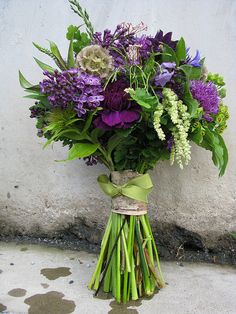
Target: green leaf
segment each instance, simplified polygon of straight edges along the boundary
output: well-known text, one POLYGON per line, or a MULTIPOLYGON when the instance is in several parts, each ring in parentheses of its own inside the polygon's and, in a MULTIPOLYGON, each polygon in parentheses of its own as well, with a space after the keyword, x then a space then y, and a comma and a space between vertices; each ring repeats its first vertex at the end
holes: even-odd
POLYGON ((68 68, 74 68, 75 66, 74 52, 73 49, 73 37, 70 42, 69 49, 68 48, 67 64, 68 68))
POLYGON ((189 114, 190 114, 192 118, 196 117, 197 119, 198 115, 198 111, 199 105, 198 101, 193 98, 189 88, 189 84, 187 81, 184 87, 184 91, 183 100, 186 105, 187 105, 189 114))
POLYGON ((56 139, 58 139, 60 137, 65 137, 69 139, 76 140, 80 141, 83 140, 87 139, 87 135, 83 134, 77 130, 73 128, 69 129, 63 131, 58 134, 57 133, 56 139))
POLYGON ((155 74, 156 70, 156 63, 154 54, 152 54, 146 62, 144 66, 143 71, 146 76, 149 76, 153 71, 155 74))
POLYGON ((78 30, 79 27, 78 26, 70 25, 69 27, 68 25, 66 36, 67 39, 70 40, 74 39, 75 35, 75 34, 78 30))
POLYGON ((202 67, 194 67, 190 65, 188 65, 184 64, 186 65, 182 65, 178 68, 180 69, 184 72, 188 80, 199 80, 201 76, 202 72, 202 67))
POLYGON ((136 101, 139 105, 147 109, 149 109, 157 105, 158 103, 159 102, 157 97, 153 96, 152 96, 143 88, 139 88, 135 89, 135 90, 131 88, 127 88, 126 91, 127 92, 129 93, 132 99, 136 101))
POLYGON ((49 41, 50 45, 50 49, 52 53, 57 60, 59 64, 60 64, 62 68, 66 70, 67 68, 65 63, 63 59, 57 46, 53 41, 49 41))
POLYGON ((107 146, 107 151, 108 155, 111 155, 112 152, 124 139, 125 138, 118 133, 115 134, 109 138, 107 146))
POLYGON ((33 86, 29 81, 27 81, 21 72, 20 70, 19 73, 19 80, 21 87, 27 89, 33 86))
POLYGON ((197 128, 191 136, 191 139, 198 145, 200 145, 202 143, 203 139, 203 135, 204 135, 202 130, 201 126, 197 128))
POLYGON ((99 137, 101 137, 104 133, 105 131, 101 129, 97 128, 96 128, 92 130, 90 134, 90 136, 93 142, 97 142, 99 137))
POLYGON ((83 158, 91 155, 98 149, 99 145, 100 144, 84 143, 77 143, 72 146, 72 147, 69 151, 68 156, 68 160, 73 160, 79 158, 83 158))
POLYGON ((219 176, 223 176, 224 173, 228 162, 228 153, 227 148, 221 135, 214 131, 207 129, 206 128, 205 133, 205 134, 201 143, 199 144, 198 145, 212 152, 212 159, 214 164, 218 167, 219 171, 219 176))
POLYGON ((34 56, 34 59, 39 66, 42 70, 47 71, 52 74, 54 74, 55 70, 55 69, 48 65, 42 62, 36 58, 34 56))
POLYGON ((47 96, 40 94, 34 93, 36 94, 30 94, 23 97, 26 98, 39 100, 45 102, 47 102, 48 104, 47 96))
POLYGON ((179 62, 181 61, 185 61, 186 59, 186 47, 184 39, 181 37, 177 44, 176 49, 176 56, 179 62))
POLYGON ((87 132, 87 131, 91 125, 93 118, 93 117, 97 112, 99 109, 102 109, 98 107, 93 111, 90 111, 87 119, 86 120, 85 124, 82 131, 83 133, 87 132))
POLYGON ((175 52, 172 48, 165 44, 164 44, 162 57, 162 61, 165 62, 175 62, 177 66, 179 65, 179 61, 178 60, 175 52))
POLYGON ((220 170, 219 176, 223 176, 225 172, 228 162, 228 151, 226 146, 224 140, 221 135, 216 132, 215 131, 215 136, 217 136, 219 141, 219 143, 221 146, 223 150, 223 159, 220 170))

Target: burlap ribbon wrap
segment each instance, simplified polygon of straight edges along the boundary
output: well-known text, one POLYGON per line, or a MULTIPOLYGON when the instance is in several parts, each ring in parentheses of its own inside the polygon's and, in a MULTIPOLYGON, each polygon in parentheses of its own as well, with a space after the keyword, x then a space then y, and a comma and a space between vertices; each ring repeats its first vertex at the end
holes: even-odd
POLYGON ((112 171, 109 179, 107 175, 103 174, 98 177, 98 181, 99 185, 104 192, 112 198, 112 211, 116 213, 127 215, 141 215, 146 214, 148 210, 148 205, 147 207, 148 200, 147 198, 152 189, 153 185, 149 174, 140 174, 137 172, 127 170, 122 172, 116 171, 112 171))

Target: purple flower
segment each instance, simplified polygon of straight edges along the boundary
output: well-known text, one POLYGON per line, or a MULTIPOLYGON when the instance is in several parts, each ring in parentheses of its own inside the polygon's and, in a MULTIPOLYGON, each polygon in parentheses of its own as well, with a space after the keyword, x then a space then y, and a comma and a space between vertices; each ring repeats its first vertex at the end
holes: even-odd
POLYGON ((106 89, 104 93, 104 100, 102 104, 103 110, 99 112, 98 116, 94 121, 95 126, 105 130, 109 130, 115 128, 128 128, 132 126, 134 122, 140 119, 140 109, 138 105, 129 99, 128 94, 124 90, 129 86, 123 79, 119 79, 113 83, 109 84, 106 89))
POLYGON ((151 51, 152 46, 152 42, 151 42, 150 38, 144 35, 143 36, 135 38, 135 45, 138 45, 139 47, 138 52, 140 57, 144 59, 147 59, 151 51))
POLYGON ((80 73, 78 68, 60 72, 56 70, 52 75, 46 71, 43 73, 48 77, 40 83, 41 92, 48 96, 48 100, 53 107, 67 108, 69 105, 73 105, 75 110, 79 116, 85 115, 86 111, 100 106, 100 102, 104 99, 102 86, 101 85, 101 81, 98 77, 84 73, 80 73))
POLYGON ((166 144, 166 149, 170 152, 174 143, 174 140, 172 136, 171 136, 167 139, 166 144))
POLYGON ((83 158, 87 166, 91 166, 96 165, 99 161, 97 157, 92 155, 89 156, 84 158, 83 158))
POLYGON ((165 86, 167 82, 169 82, 174 74, 174 71, 169 72, 171 71, 168 70, 174 69, 176 65, 174 62, 164 62, 163 64, 162 62, 160 69, 157 73, 157 74, 154 79, 155 85, 158 86, 164 87, 165 86))
POLYGON ((168 70, 164 69, 163 71, 154 78, 155 85, 158 86, 164 87, 166 84, 166 83, 170 81, 174 73, 175 72, 169 72, 168 70))
POLYGON ((176 49, 176 45, 178 41, 173 41, 172 38, 172 32, 169 32, 164 35, 163 31, 161 30, 157 32, 154 38, 150 38, 150 39, 152 42, 153 47, 154 51, 160 51, 160 46, 161 44, 165 44, 172 48, 174 50, 176 49))
POLYGON ((200 104, 204 111, 204 116, 203 116, 205 120, 211 122, 212 120, 211 114, 217 115, 216 114, 218 113, 219 109, 219 98, 216 86, 211 82, 206 83, 206 82, 199 80, 192 80, 190 83, 190 90, 194 99, 196 99, 200 104))
POLYGON ((194 57, 192 57, 194 58, 190 57, 189 52, 190 48, 187 48, 186 50, 187 56, 186 60, 186 64, 188 64, 194 67, 201 67, 202 65, 200 63, 201 57, 200 59, 200 54, 198 50, 196 50, 196 53, 194 57))

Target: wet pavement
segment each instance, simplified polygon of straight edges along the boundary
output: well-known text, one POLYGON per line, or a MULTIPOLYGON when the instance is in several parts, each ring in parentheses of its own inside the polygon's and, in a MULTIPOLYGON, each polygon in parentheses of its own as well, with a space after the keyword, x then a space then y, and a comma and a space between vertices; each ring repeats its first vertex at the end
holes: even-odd
POLYGON ((82 314, 135 314, 139 313, 168 314, 236 314, 236 267, 221 266, 210 264, 202 264, 167 262, 161 262, 166 281, 169 284, 151 299, 144 299, 124 305, 118 304, 109 296, 100 292, 98 298, 93 298, 93 292, 88 290, 87 286, 96 264, 97 255, 80 251, 65 250, 37 245, 8 243, 0 242, 0 313, 15 314, 65 314, 69 313, 82 314))

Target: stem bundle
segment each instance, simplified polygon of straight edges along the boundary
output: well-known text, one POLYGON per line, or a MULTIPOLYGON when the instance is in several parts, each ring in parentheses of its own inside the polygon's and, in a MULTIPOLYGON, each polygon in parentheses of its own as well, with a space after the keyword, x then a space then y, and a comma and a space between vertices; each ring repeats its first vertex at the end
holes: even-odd
POLYGON ((88 287, 92 289, 96 290, 96 295, 100 288, 107 293, 112 293, 117 302, 121 302, 125 303, 130 300, 136 300, 140 297, 153 295, 156 291, 165 286, 165 283, 162 274, 156 246, 151 229, 147 214, 138 216, 133 216, 123 215, 112 212, 109 218, 108 222, 101 245, 100 255, 93 275, 88 287))

